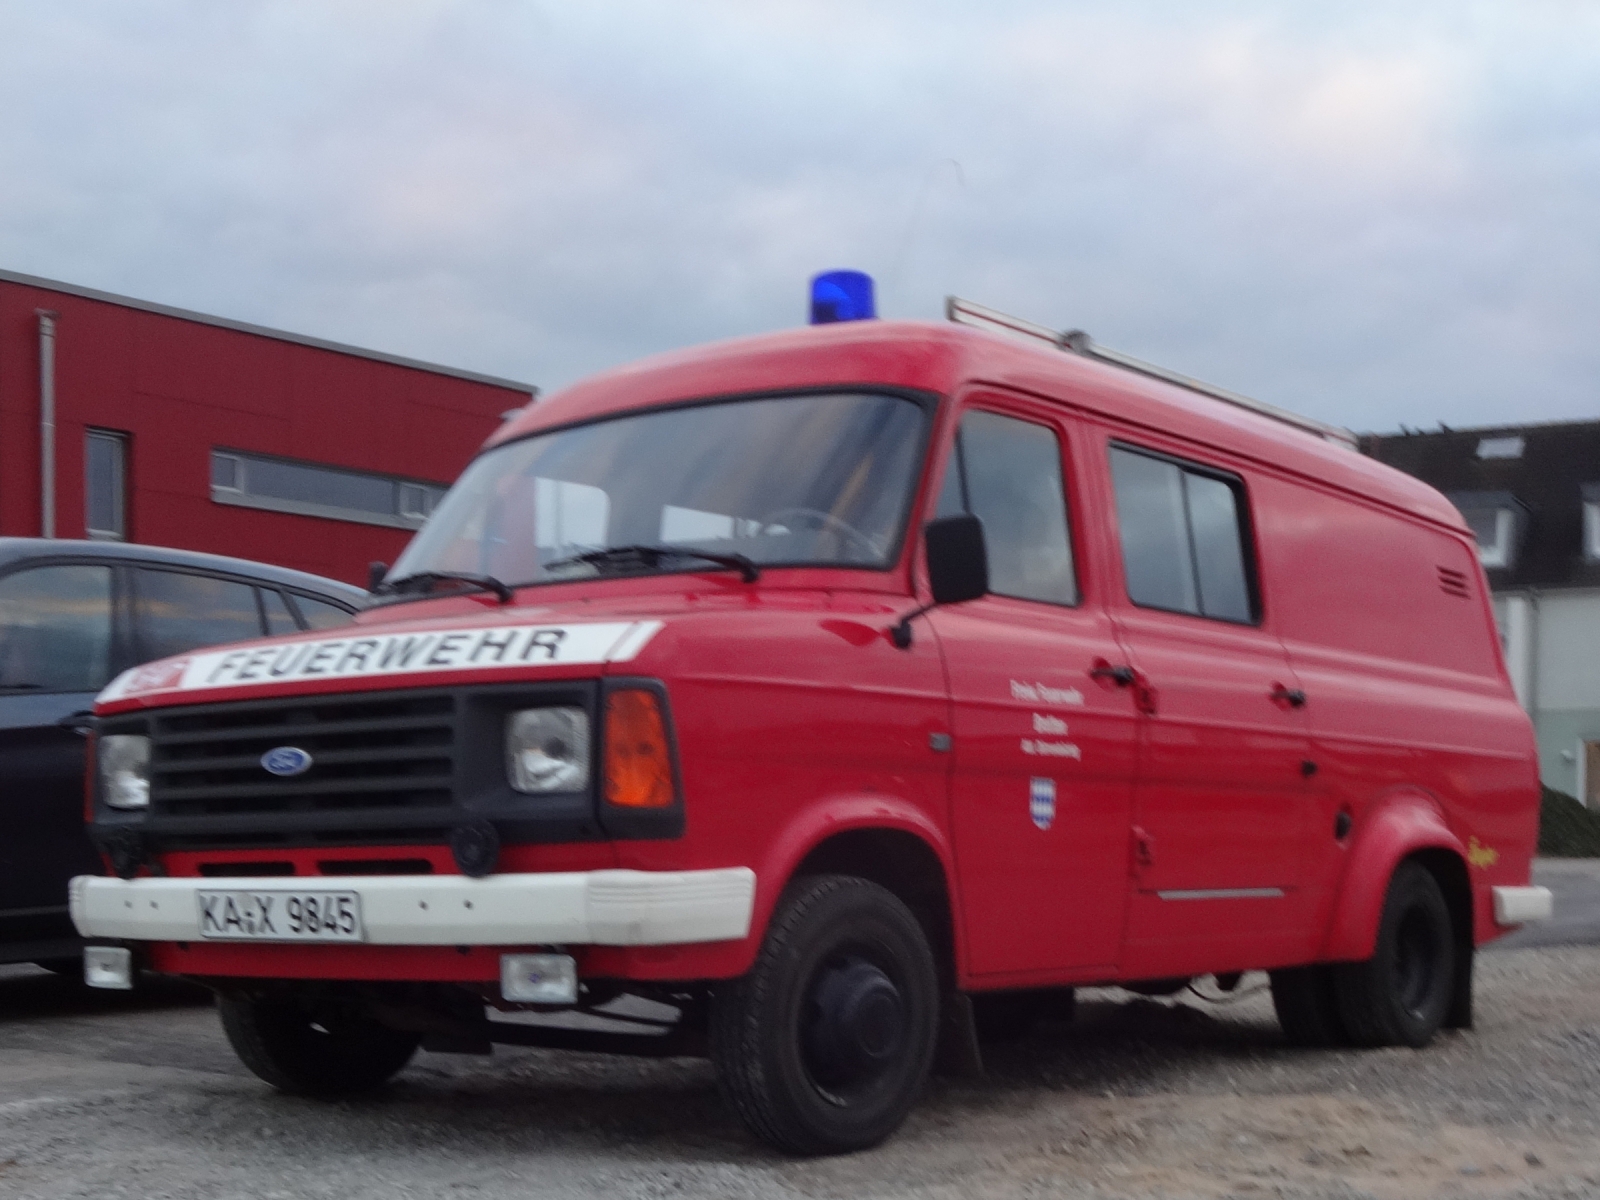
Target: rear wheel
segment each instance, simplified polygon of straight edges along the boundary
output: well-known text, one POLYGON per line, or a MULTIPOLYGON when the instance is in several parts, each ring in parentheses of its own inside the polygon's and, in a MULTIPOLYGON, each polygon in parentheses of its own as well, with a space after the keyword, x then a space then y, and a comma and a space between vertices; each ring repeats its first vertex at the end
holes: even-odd
POLYGON ((723 1092, 748 1129, 781 1150, 802 1154, 839 1153, 874 1146, 899 1127, 923 1087, 934 1055, 941 994, 933 955, 920 923, 902 901, 881 886, 859 878, 833 875, 798 879, 777 906, 758 958, 749 973, 718 988, 712 1010, 712 1055, 723 1092))
POLYGON ((1286 1038, 1293 1045, 1303 1047, 1328 1047, 1348 1045, 1348 1037, 1341 1018, 1332 967, 1320 964, 1270 971, 1271 992, 1275 1011, 1286 1038))
POLYGON ((217 999, 223 1029, 240 1059, 257 1076, 279 1090, 298 1095, 335 1096, 371 1090, 387 1081, 410 1061, 420 1041, 420 1035, 393 1030, 381 1024, 355 1006, 332 1002, 309 1004, 286 998, 223 993, 217 999))
POLYGON ((1457 966, 1456 940, 1447 903, 1435 877, 1418 862, 1405 862, 1395 871, 1386 896, 1373 957, 1366 961, 1333 967, 1340 1017, 1352 1041, 1360 1046, 1404 1045, 1420 1048, 1431 1040, 1449 1014, 1457 966))

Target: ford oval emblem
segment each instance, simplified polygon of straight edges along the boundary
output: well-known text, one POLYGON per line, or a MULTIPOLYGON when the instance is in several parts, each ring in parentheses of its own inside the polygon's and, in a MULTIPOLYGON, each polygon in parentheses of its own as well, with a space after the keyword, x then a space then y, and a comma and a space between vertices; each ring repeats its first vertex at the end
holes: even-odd
POLYGON ((297 747, 289 746, 281 746, 268 751, 260 759, 261 766, 270 773, 282 777, 289 777, 301 775, 311 767, 313 760, 309 753, 297 747))

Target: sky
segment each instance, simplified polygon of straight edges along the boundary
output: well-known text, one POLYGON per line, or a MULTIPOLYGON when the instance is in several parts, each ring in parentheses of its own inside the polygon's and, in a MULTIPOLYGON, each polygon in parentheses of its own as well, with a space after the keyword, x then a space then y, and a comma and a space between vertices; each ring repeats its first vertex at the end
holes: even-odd
POLYGON ((567 0, 0 0, 0 267, 555 388, 647 353, 803 324, 810 275, 845 266, 873 274, 883 316, 940 319, 946 294, 959 295, 1294 410, 1363 431, 1597 418, 1600 402, 1600 7, 1589 0, 1345 0, 1335 5, 1292 0, 982 0, 567 0))

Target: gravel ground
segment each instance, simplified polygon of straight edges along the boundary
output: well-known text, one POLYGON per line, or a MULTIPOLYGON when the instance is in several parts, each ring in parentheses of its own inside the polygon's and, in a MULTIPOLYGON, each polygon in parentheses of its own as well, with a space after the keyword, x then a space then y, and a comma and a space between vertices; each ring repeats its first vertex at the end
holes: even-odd
POLYGON ((698 1060, 640 1061, 500 1048, 491 1059, 424 1054, 382 1095, 357 1102, 319 1103, 279 1097, 244 1072, 226 1045, 203 993, 164 983, 132 996, 92 992, 27 968, 0 969, 0 1195, 9 1198, 122 1197, 607 1197, 1102 1197, 1600 1197, 1600 946, 1496 949, 1479 957, 1479 1027, 1419 1051, 1303 1052, 1284 1046, 1257 976, 1246 976, 1242 997, 1227 1005, 1137 999, 1115 990, 1083 993, 1078 1021, 988 1052, 988 1074, 976 1081, 937 1080, 903 1131, 879 1150, 824 1161, 787 1161, 750 1142, 718 1100, 709 1065, 698 1060))

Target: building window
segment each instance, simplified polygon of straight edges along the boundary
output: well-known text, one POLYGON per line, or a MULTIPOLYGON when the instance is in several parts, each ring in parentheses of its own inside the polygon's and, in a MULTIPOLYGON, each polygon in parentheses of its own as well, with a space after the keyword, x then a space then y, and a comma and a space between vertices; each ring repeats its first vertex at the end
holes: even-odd
POLYGON ((126 511, 126 465, 128 437, 123 433, 90 429, 87 433, 85 452, 85 533, 89 539, 123 541, 127 536, 126 511))
POLYGON ((218 503, 406 529, 419 529, 448 489, 443 486, 376 474, 225 450, 213 450, 211 458, 211 497, 218 503))
POLYGON ((1527 522, 1528 509, 1509 492, 1465 492, 1451 494, 1447 497, 1459 510, 1476 539, 1480 563, 1486 568, 1514 568, 1518 551, 1527 522))
POLYGON ((1519 459, 1523 455, 1525 440, 1522 436, 1482 437, 1477 446, 1477 458, 1482 459, 1519 459))
POLYGON ((1583 497, 1584 556, 1588 561, 1595 562, 1600 561, 1600 484, 1585 484, 1582 489, 1583 497))
POLYGON ((1469 511, 1465 515, 1477 541, 1480 563, 1486 567, 1504 568, 1511 566, 1514 559, 1516 519, 1515 513, 1509 509, 1469 511))

